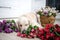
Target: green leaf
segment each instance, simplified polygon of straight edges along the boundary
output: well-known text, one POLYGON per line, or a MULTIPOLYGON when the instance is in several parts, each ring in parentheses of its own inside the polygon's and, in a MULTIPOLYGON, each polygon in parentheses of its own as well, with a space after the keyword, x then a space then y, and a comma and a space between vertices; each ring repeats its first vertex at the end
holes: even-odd
POLYGON ((14 30, 16 29, 15 26, 11 26, 11 29, 14 30))
POLYGON ((35 25, 34 28, 35 29, 37 29, 39 27, 35 25))
POLYGON ((28 29, 26 30, 31 31, 32 27, 32 25, 29 25, 28 29))
POLYGON ((28 36, 30 32, 28 30, 25 32, 28 36))
POLYGON ((52 28, 50 28, 50 32, 53 32, 54 29, 52 28))
POLYGON ((29 34, 32 29, 32 25, 29 25, 28 29, 26 30, 26 34, 29 35, 29 34))
POLYGON ((28 29, 26 30, 31 30, 33 28, 32 25, 29 25, 28 29))
POLYGON ((10 23, 11 21, 12 20, 7 20, 7 23, 10 23))
POLYGON ((12 23, 15 23, 14 19, 13 21, 12 19, 12 23))
POLYGON ((52 13, 52 14, 55 18, 56 14, 56 13, 52 13))
POLYGON ((54 33, 58 36, 60 36, 60 34, 57 32, 54 33))
POLYGON ((42 12, 40 11, 38 11, 37 14, 40 14, 38 15, 42 16, 42 12))

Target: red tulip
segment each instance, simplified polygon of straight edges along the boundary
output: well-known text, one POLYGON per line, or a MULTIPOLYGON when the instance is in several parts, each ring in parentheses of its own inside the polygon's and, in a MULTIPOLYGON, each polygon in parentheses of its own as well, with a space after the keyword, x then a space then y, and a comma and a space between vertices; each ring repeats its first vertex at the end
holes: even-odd
POLYGON ((40 37, 42 38, 40 39, 45 40, 45 37, 43 36, 40 37))
POLYGON ((57 32, 60 32, 60 28, 57 28, 57 32))
POLYGON ((31 32, 30 35, 32 38, 36 37, 36 34, 31 32))
POLYGON ((21 34, 22 39, 23 38, 28 36, 25 34, 21 34))
POLYGON ((48 29, 54 26, 53 24, 46 24, 45 29, 48 29))
POLYGON ((46 33, 46 35, 47 40, 50 36, 49 32, 47 35, 46 33))
POLYGON ((19 32, 17 32, 17 36, 21 36, 21 33, 19 32))
POLYGON ((40 34, 44 34, 45 30, 44 32, 44 29, 41 30, 40 29, 38 33, 40 34))
POLYGON ((38 38, 42 36, 43 35, 37 34, 37 36, 38 38))
POLYGON ((50 33, 51 37, 54 37, 56 35, 54 33, 50 33))
POLYGON ((32 28, 31 32, 35 33, 36 31, 36 30, 32 28))
POLYGON ((38 30, 42 30, 39 26, 37 29, 38 30))
POLYGON ((55 27, 58 28, 60 26, 57 24, 55 24, 55 27))
POLYGON ((27 38, 32 38, 32 36, 28 35, 27 38))
POLYGON ((50 31, 50 29, 44 29, 45 32, 49 33, 50 31))
POLYGON ((55 40, 60 40, 60 37, 56 37, 55 40))

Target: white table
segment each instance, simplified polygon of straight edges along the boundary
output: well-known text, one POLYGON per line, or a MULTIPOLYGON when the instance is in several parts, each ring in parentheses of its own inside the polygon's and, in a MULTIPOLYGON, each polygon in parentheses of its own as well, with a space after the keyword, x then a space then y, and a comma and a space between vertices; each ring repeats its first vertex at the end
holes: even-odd
POLYGON ((18 34, 14 32, 9 34, 4 33, 0 33, 0 40, 41 40, 37 38, 32 39, 24 38, 23 38, 16 36, 18 34))

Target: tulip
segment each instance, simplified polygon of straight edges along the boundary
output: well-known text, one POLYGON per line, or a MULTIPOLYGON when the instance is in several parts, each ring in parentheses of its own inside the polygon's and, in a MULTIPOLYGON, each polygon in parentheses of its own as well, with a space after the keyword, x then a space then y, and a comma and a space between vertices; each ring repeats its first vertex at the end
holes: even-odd
POLYGON ((19 32, 17 32, 17 36, 21 36, 21 33, 19 32))

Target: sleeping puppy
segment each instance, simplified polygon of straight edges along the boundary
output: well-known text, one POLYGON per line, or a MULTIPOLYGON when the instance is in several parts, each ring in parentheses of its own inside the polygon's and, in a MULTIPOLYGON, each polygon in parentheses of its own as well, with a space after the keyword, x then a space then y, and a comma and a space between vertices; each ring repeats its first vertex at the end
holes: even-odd
POLYGON ((17 28, 22 31, 24 30, 28 30, 26 29, 30 26, 29 25, 33 24, 31 25, 33 26, 37 25, 38 27, 42 28, 39 22, 40 20, 39 19, 40 17, 35 13, 29 13, 25 14, 19 17, 19 18, 17 22, 18 27, 17 28))

